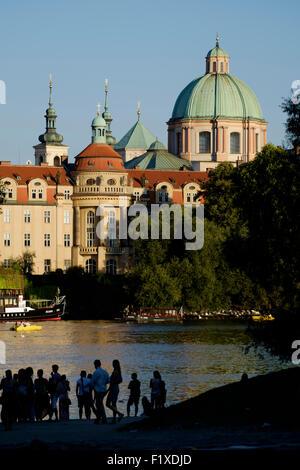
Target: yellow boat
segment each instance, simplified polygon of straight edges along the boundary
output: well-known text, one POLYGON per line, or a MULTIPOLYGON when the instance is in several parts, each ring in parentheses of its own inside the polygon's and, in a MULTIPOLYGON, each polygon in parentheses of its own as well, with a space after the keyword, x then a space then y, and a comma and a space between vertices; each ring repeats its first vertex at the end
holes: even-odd
POLYGON ((272 321, 276 319, 270 314, 268 315, 253 315, 252 318, 253 321, 258 322, 272 321))
POLYGON ((31 331, 38 331, 42 330, 42 326, 37 325, 25 324, 21 324, 19 325, 15 325, 9 329, 12 331, 22 332, 31 331))

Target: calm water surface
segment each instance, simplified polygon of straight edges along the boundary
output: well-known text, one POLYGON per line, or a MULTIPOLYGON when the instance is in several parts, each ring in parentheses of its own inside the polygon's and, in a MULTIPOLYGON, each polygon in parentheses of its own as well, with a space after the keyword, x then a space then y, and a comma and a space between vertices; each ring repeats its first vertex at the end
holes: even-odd
POLYGON ((101 359, 103 367, 111 373, 111 361, 116 358, 120 360, 123 374, 123 382, 119 396, 121 409, 125 409, 128 393, 127 386, 132 372, 137 372, 142 384, 142 394, 149 394, 149 383, 153 370, 158 369, 166 383, 167 389, 167 403, 171 404, 196 395, 207 390, 239 379, 242 373, 246 372, 251 376, 280 369, 287 366, 261 349, 258 354, 251 350, 245 354, 250 339, 245 331, 246 327, 244 323, 218 322, 209 321, 180 325, 125 324, 106 321, 63 321, 59 322, 44 322, 42 331, 38 332, 17 333, 9 331, 9 324, 0 324, 0 339, 6 343, 7 365, 0 365, 1 376, 7 367, 15 371, 22 367, 31 365, 34 369, 43 368, 48 378, 53 363, 59 363, 61 373, 65 373, 70 381, 71 387, 71 417, 77 417, 77 402, 74 396, 76 380, 83 369, 93 373, 93 361, 97 358, 101 359))

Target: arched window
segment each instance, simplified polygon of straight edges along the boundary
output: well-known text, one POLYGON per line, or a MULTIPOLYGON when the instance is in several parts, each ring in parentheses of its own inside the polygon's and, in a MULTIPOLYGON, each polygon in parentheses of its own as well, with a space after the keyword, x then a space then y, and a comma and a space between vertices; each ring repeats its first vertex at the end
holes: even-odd
POLYGON ((98 129, 98 136, 101 136, 101 129, 98 129))
POLYGON ((210 153, 211 151, 211 139, 210 132, 200 132, 199 139, 199 152, 202 153, 210 153))
POLYGON ((232 132, 230 135, 230 153, 232 154, 236 154, 240 153, 240 134, 237 132, 232 132))
POLYGON ((95 216, 94 212, 90 211, 87 214, 86 233, 87 237, 86 242, 87 247, 90 247, 95 246, 95 216))
POLYGON ((117 268, 117 264, 116 260, 112 259, 110 259, 106 261, 106 273, 109 274, 115 275, 116 273, 117 268))
POLYGON ((87 273, 94 274, 96 273, 96 260, 92 259, 88 259, 87 261, 86 259, 85 268, 87 273))
POLYGON ((54 159, 54 166, 60 166, 60 157, 58 156, 57 155, 54 159))
POLYGON ((216 72, 216 62, 213 62, 213 72, 216 72))
POLYGON ((102 131, 102 135, 104 136, 105 132, 104 128, 102 131))

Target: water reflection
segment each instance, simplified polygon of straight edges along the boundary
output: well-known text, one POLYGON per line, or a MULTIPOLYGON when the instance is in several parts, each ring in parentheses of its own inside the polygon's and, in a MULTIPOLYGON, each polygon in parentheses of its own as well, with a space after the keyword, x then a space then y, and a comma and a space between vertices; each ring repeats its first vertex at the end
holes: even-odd
MULTIPOLYGON (((142 394, 149 394, 149 382, 154 369, 159 369, 167 385, 167 400, 169 404, 182 400, 214 387, 238 380, 243 372, 247 372, 250 376, 279 369, 283 366, 278 359, 265 354, 263 358, 251 351, 245 355, 245 347, 249 342, 249 338, 245 332, 245 324, 225 322, 207 322, 182 325, 146 325, 114 323, 106 321, 75 321, 65 322, 45 322, 41 332, 18 333, 9 331, 9 324, 0 324, 0 339, 6 342, 7 352, 7 366, 1 365, 2 374, 7 367, 15 371, 22 367, 30 365, 35 369, 43 368, 47 377, 50 373, 52 363, 59 363, 61 373, 66 373, 71 382, 72 392, 71 417, 77 417, 76 400, 74 396, 75 382, 81 370, 93 371, 93 359, 100 358, 104 367, 110 372, 112 359, 118 358, 121 362, 124 382, 121 388, 120 399, 126 401, 128 394, 127 386, 132 372, 137 372, 142 383, 142 394)), ((121 408, 126 406, 121 404, 121 408)))

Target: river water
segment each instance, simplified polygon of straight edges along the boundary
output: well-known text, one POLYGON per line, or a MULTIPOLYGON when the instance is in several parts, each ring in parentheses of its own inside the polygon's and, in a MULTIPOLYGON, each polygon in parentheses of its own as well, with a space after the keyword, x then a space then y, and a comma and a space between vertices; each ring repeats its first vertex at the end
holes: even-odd
POLYGON ((246 333, 246 324, 226 321, 208 321, 186 324, 147 324, 119 323, 107 321, 61 321, 59 322, 43 322, 43 329, 39 332, 16 333, 9 330, 9 324, 0 324, 0 339, 6 343, 6 365, 0 364, 1 376, 8 367, 15 373, 21 367, 32 366, 35 372, 39 368, 43 368, 47 378, 50 373, 52 364, 59 364, 61 373, 65 373, 70 381, 72 406, 69 413, 74 419, 78 414, 76 398, 74 396, 76 380, 83 369, 93 373, 93 360, 98 358, 102 361, 102 365, 110 374, 112 359, 119 359, 122 367, 123 379, 120 389, 120 409, 125 411, 128 394, 127 386, 132 372, 137 372, 142 385, 142 394, 149 395, 149 383, 153 370, 158 369, 166 383, 167 393, 167 405, 189 398, 207 390, 240 379, 242 373, 247 372, 251 376, 277 370, 287 366, 261 349, 246 351, 251 339, 246 333))

